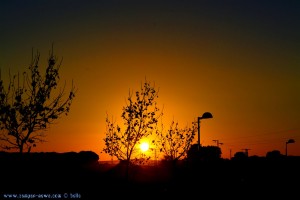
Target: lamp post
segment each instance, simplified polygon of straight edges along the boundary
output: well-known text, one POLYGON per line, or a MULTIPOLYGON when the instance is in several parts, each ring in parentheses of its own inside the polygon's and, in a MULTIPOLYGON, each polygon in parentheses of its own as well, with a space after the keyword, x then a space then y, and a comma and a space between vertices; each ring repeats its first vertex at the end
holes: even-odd
POLYGON ((289 139, 286 143, 286 153, 285 151, 286 157, 288 154, 287 151, 288 153, 287 149, 287 145, 290 143, 295 143, 295 140, 293 139, 289 139))
POLYGON ((200 117, 198 117, 198 150, 200 150, 200 120, 202 119, 206 119, 213 118, 212 114, 210 112, 206 112, 200 117))

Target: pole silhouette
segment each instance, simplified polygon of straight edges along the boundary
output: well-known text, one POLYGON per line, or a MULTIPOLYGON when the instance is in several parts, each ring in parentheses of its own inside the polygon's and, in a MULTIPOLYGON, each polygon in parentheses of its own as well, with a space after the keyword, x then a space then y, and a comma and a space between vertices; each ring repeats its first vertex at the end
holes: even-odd
POLYGON ((285 155, 287 156, 288 154, 288 147, 287 149, 288 144, 293 143, 295 143, 295 140, 293 139, 289 139, 286 143, 285 155))
POLYGON ((202 117, 198 117, 197 119, 199 120, 197 120, 198 124, 198 152, 200 149, 200 120, 202 119, 206 119, 213 118, 212 114, 210 112, 207 112, 203 113, 202 117))

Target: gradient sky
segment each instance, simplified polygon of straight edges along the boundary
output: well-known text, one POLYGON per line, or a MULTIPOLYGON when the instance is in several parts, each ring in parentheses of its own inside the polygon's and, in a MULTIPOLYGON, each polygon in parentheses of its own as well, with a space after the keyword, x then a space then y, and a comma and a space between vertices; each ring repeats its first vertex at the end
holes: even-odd
POLYGON ((58 58, 63 58, 61 73, 62 79, 67 81, 67 87, 74 81, 78 91, 68 116, 60 118, 47 132, 47 142, 38 145, 33 151, 53 151, 57 152, 91 150, 100 155, 100 160, 108 160, 108 156, 100 153, 104 145, 106 112, 121 122, 121 113, 130 89, 136 90, 145 77, 159 88, 159 96, 158 103, 160 108, 164 107, 164 122, 167 127, 174 118, 183 128, 205 112, 211 112, 214 118, 201 121, 201 145, 217 145, 213 140, 219 140, 222 144, 222 157, 227 158, 244 149, 249 149, 249 155, 265 156, 268 151, 277 150, 284 154, 286 141, 292 137, 297 142, 288 146, 288 155, 300 155, 300 1, 256 0, 230 1, 212 0, 203 1, 177 0, 145 1, 57 0, 1 0, 0 5, 0 66, 3 76, 8 75, 9 68, 12 72, 23 71, 28 67, 31 59, 32 49, 41 53, 41 64, 45 64, 53 42, 54 51, 58 58))

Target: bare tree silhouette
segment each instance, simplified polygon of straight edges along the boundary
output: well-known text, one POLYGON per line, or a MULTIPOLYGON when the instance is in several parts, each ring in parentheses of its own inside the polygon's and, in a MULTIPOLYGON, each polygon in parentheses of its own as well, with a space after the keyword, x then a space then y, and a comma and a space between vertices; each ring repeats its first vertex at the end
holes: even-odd
POLYGON ((106 131, 106 137, 104 138, 105 144, 103 151, 111 156, 117 157, 117 159, 126 163, 126 178, 128 178, 128 174, 129 166, 132 162, 133 159, 137 158, 138 154, 138 150, 137 148, 140 143, 141 139, 145 138, 153 134, 155 130, 159 118, 163 114, 157 106, 158 90, 150 82, 146 80, 141 86, 140 90, 135 92, 136 93, 129 92, 128 103, 127 105, 123 107, 123 111, 121 116, 124 122, 124 129, 123 129, 107 116, 106 121, 107 128, 106 131))
POLYGON ((68 114, 72 102, 75 95, 75 89, 73 82, 67 97, 65 97, 65 84, 58 92, 54 91, 58 88, 60 78, 59 75, 59 71, 62 61, 57 63, 57 59, 53 54, 53 48, 52 48, 44 75, 42 75, 39 69, 40 54, 37 52, 32 58, 28 73, 24 71, 21 78, 19 73, 13 76, 9 73, 9 82, 6 88, 0 72, 0 127, 1 131, 0 136, 0 140, 5 143, 0 146, 6 150, 17 149, 21 153, 23 152, 25 147, 29 153, 31 148, 36 146, 36 143, 46 141, 42 139, 46 135, 40 131, 47 129, 49 125, 59 118, 63 114, 68 114))
POLYGON ((165 131, 162 124, 162 129, 158 131, 157 132, 158 139, 157 140, 157 146, 159 147, 160 151, 164 153, 164 158, 169 161, 173 161, 175 162, 181 158, 187 156, 187 152, 191 146, 197 130, 197 125, 196 123, 192 123, 192 127, 187 126, 183 128, 180 128, 178 122, 176 124, 173 119, 170 125, 169 129, 165 131))

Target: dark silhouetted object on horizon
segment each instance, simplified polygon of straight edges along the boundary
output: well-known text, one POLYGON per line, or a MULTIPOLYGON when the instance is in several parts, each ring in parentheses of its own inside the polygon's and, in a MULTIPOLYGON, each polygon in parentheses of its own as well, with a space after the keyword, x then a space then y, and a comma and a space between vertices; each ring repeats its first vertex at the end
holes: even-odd
POLYGON ((40 131, 48 129, 50 125, 64 114, 66 115, 69 113, 72 102, 75 96, 75 90, 73 83, 67 96, 65 98, 65 86, 56 93, 55 91, 58 87, 60 78, 59 71, 61 65, 61 61, 57 63, 56 57, 53 54, 53 48, 48 59, 48 64, 45 70, 45 74, 44 77, 40 71, 39 61, 40 59, 40 54, 38 53, 33 57, 29 69, 29 73, 23 71, 22 75, 17 74, 11 77, 9 73, 9 81, 6 88, 0 72, 0 141, 4 142, 4 144, 0 144, 3 149, 8 150, 13 150, 17 149, 21 154, 26 148, 29 153, 32 147, 34 147, 40 142, 44 142, 45 133, 40 131))
POLYGON ((286 152, 285 153, 287 157, 288 155, 288 146, 287 148, 288 144, 293 143, 295 143, 295 140, 293 139, 288 139, 290 140, 286 141, 286 152))
POLYGON ((204 112, 202 116, 197 118, 198 126, 198 149, 199 151, 201 146, 200 141, 200 120, 203 119, 208 119, 213 118, 213 115, 209 112, 204 112))

